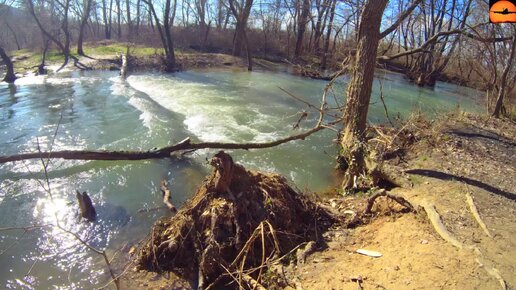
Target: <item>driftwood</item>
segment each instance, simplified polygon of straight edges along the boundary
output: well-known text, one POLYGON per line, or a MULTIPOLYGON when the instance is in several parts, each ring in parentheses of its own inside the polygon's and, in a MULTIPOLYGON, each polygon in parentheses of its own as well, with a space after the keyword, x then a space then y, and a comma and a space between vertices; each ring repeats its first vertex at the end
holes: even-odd
POLYGON ((163 197, 163 201, 164 203, 170 211, 175 212, 177 212, 177 210, 170 200, 171 196, 171 192, 169 188, 168 187, 168 183, 166 180, 162 180, 160 183, 160 187, 163 197))
POLYGON ((90 198, 86 192, 83 192, 82 194, 78 191, 76 191, 76 196, 78 200, 80 211, 81 217, 86 219, 89 221, 94 221, 96 218, 96 211, 94 207, 90 198))

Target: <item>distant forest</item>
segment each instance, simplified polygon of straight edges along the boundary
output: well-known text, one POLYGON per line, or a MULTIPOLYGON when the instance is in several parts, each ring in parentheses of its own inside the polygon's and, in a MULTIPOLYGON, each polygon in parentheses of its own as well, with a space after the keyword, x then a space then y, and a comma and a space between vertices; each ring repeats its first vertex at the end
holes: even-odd
MULTIPOLYGON (((64 55, 83 55, 83 43, 89 41, 111 40, 161 48, 171 66, 175 65, 174 50, 192 50, 196 51, 226 53, 244 57, 251 56, 276 61, 287 61, 321 69, 338 69, 340 64, 355 53, 361 16, 366 1, 362 0, 168 0, 160 1, 138 0, 71 0, 29 1, 0 0, 0 45, 6 51, 25 49, 43 51, 47 48, 61 50, 64 55)), ((404 73, 417 84, 424 86, 433 86, 436 80, 452 81, 484 90, 491 96, 497 96, 503 83, 507 101, 514 99, 514 87, 516 80, 516 69, 512 68, 510 54, 515 42, 516 27, 512 24, 489 24, 489 0, 399 0, 389 2, 382 19, 382 36, 378 51, 378 64, 404 73)))

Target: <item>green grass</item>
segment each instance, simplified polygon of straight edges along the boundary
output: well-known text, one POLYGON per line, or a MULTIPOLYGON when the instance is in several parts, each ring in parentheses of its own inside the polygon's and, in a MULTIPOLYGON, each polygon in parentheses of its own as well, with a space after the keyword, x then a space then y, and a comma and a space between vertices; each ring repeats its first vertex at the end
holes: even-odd
MULTIPOLYGON (((164 49, 131 44, 111 41, 101 41, 99 42, 88 42, 84 44, 84 51, 86 55, 95 57, 104 56, 114 56, 127 51, 127 47, 129 44, 129 53, 133 56, 139 57, 150 56, 164 53, 164 49)), ((19 59, 14 63, 15 71, 19 73, 32 70, 41 63, 42 51, 40 50, 20 49, 22 50, 12 51, 8 54, 19 59)), ((46 61, 47 64, 59 64, 64 61, 64 57, 58 49, 51 49, 47 52, 46 61)), ((77 57, 76 46, 71 46, 71 55, 77 57)))
POLYGON ((409 178, 410 182, 415 185, 418 185, 423 183, 424 182, 424 178, 420 176, 412 175, 410 175, 409 178))
MULTIPOLYGON (((99 45, 94 43, 89 43, 84 46, 84 51, 86 55, 99 56, 104 56, 115 55, 126 52, 128 44, 126 43, 118 43, 114 42, 107 44, 103 45, 99 45)), ((137 45, 129 45, 129 53, 133 56, 139 57, 155 55, 164 53, 164 50, 161 48, 148 47, 137 45)))

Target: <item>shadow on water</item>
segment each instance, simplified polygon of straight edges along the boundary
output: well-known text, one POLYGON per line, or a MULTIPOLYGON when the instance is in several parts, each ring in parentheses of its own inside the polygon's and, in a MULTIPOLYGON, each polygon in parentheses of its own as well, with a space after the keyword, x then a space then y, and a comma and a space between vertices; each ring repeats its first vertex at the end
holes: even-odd
MULTIPOLYGON (((24 180, 41 179, 48 177, 49 180, 55 179, 66 178, 78 174, 94 170, 98 171, 104 169, 110 169, 115 167, 132 163, 138 164, 145 161, 85 161, 85 163, 57 169, 49 168, 47 174, 41 171, 35 172, 22 172, 6 171, 5 174, 0 174, 0 179, 24 180)), ((159 160, 171 168, 179 169, 192 168, 196 170, 201 170, 202 166, 193 160, 186 158, 181 158, 173 156, 174 157, 159 160)))
POLYGON ((500 189, 485 183, 472 179, 442 172, 433 170, 421 169, 415 169, 406 171, 406 173, 424 176, 430 177, 443 180, 450 181, 457 181, 465 183, 469 185, 477 187, 498 195, 505 197, 512 200, 516 200, 516 194, 506 191, 500 189))

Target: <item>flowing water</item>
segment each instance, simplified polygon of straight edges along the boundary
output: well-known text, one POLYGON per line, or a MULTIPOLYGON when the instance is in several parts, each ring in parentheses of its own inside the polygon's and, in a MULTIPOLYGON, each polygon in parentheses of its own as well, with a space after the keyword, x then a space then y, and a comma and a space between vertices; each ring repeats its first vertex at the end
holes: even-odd
MULTIPOLYGON (((144 150, 169 145, 190 136, 195 141, 247 142, 266 142, 298 132, 313 125, 318 115, 280 89, 280 88, 317 105, 326 82, 302 78, 283 73, 212 70, 183 72, 170 75, 149 73, 132 75, 125 81, 120 80, 116 72, 97 71, 83 72, 68 72, 46 77, 30 77, 17 80, 16 85, 0 84, 0 156, 42 150, 89 149, 124 150, 144 150), (310 113, 297 132, 292 128, 303 110, 310 113)), ((56 224, 76 234, 97 249, 105 249, 110 256, 127 243, 131 244, 145 237, 154 220, 168 214, 165 210, 138 211, 162 206, 158 184, 161 179, 167 179, 171 185, 173 204, 180 205, 188 198, 209 171, 206 161, 215 151, 200 150, 186 158, 128 162, 51 160, 47 167, 48 183, 41 160, 33 160, 0 165, 0 276, 0 286, 12 289, 70 289, 98 287, 110 280, 102 257, 94 253, 70 234, 56 227, 26 229, 4 229, 56 224), (80 222, 75 197, 75 190, 88 191, 97 209, 98 219, 95 223, 80 222)), ((235 159, 249 168, 281 173, 302 190, 320 191, 333 184, 332 170, 336 148, 331 142, 338 135, 330 129, 301 140, 269 149, 231 152, 235 159)), ((391 116, 406 116, 417 108, 429 115, 454 109, 459 105, 462 110, 477 111, 478 91, 439 82, 434 90, 415 87, 398 74, 382 72, 377 75, 368 118, 373 123, 386 121, 383 105, 379 100, 380 84, 391 116)), ((346 78, 334 85, 335 98, 329 95, 329 106, 333 107, 343 103, 346 78)))

